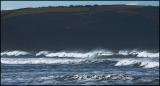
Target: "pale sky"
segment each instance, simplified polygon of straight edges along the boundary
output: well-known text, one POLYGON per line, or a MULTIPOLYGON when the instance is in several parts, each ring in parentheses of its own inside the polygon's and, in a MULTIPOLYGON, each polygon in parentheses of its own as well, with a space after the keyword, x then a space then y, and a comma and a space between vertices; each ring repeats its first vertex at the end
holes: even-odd
POLYGON ((119 4, 134 5, 143 5, 147 6, 145 5, 149 6, 147 5, 155 6, 159 6, 159 1, 1 1, 1 10, 5 10, 16 9, 22 8, 33 7, 40 7, 55 6, 62 6, 77 5, 96 5, 94 4, 101 5, 106 5, 119 4))

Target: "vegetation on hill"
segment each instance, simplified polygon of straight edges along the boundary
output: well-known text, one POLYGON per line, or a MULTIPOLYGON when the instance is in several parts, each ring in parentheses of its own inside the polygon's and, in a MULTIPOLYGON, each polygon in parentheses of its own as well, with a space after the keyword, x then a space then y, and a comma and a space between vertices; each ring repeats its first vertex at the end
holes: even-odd
POLYGON ((44 50, 42 49, 48 50, 78 48, 83 48, 90 49, 100 47, 105 48, 120 49, 125 48, 123 49, 130 48, 149 48, 154 49, 159 47, 159 6, 138 6, 116 5, 103 5, 101 6, 95 5, 93 6, 81 6, 59 7, 48 7, 30 8, 26 8, 14 10, 5 10, 1 11, 1 44, 2 50, 12 50, 16 49, 29 50, 44 50))

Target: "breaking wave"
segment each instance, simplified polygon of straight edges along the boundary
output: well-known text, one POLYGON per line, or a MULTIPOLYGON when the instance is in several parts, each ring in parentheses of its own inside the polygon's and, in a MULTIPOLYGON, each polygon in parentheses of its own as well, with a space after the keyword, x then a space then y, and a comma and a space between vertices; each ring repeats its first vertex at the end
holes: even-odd
POLYGON ((157 67, 158 69, 159 65, 159 62, 155 61, 149 61, 143 60, 137 59, 139 60, 133 59, 122 59, 124 60, 120 60, 114 65, 117 66, 122 66, 135 65, 137 64, 138 65, 145 68, 153 68, 157 67))
POLYGON ((102 49, 100 50, 95 50, 87 52, 73 51, 61 51, 57 52, 47 51, 42 51, 33 53, 24 51, 16 50, 18 51, 14 50, 16 51, 9 51, 1 52, 1 56, 19 56, 32 55, 36 57, 42 56, 45 57, 72 57, 83 58, 92 57, 107 56, 121 56, 125 57, 128 56, 132 57, 130 56, 139 57, 159 57, 159 52, 151 52, 147 51, 143 50, 145 51, 131 50, 119 50, 118 52, 116 51, 106 50, 102 49))
POLYGON ((53 52, 45 51, 41 51, 37 53, 36 52, 36 56, 45 55, 43 56, 50 57, 71 57, 84 58, 89 57, 104 56, 110 56, 114 54, 113 52, 105 50, 96 50, 98 51, 94 51, 83 53, 75 51, 71 52, 61 51, 63 52, 53 52))
POLYGON ((1 58, 1 63, 4 64, 72 64, 72 63, 76 64, 77 62, 77 64, 82 62, 86 60, 84 59, 60 59, 46 58, 1 58))
POLYGON ((136 58, 132 59, 125 59, 121 58, 116 60, 118 61, 116 61, 112 59, 82 59, 84 58, 79 59, 75 58, 77 59, 67 58, 1 58, 1 63, 4 64, 91 64, 91 65, 96 63, 100 64, 104 64, 105 62, 106 66, 123 66, 138 65, 135 67, 139 66, 137 67, 150 68, 159 68, 159 61, 148 60, 134 59, 136 58))
POLYGON ((104 50, 95 50, 87 52, 69 51, 61 51, 57 52, 49 51, 31 52, 21 51, 20 50, 14 51, 6 51, 1 53, 1 64, 84 64, 89 63, 87 64, 98 63, 102 63, 102 62, 108 65, 112 64, 108 62, 110 62, 114 63, 113 66, 123 66, 138 65, 138 67, 149 68, 158 68, 159 66, 159 52, 140 51, 136 50, 124 50, 114 51, 106 50, 102 49, 104 50), (105 57, 103 58, 100 57, 105 57), (151 57, 153 58, 150 58, 151 57))
POLYGON ((1 56, 19 56, 26 55, 30 55, 30 53, 25 51, 22 51, 17 50, 13 51, 9 51, 1 52, 1 56))

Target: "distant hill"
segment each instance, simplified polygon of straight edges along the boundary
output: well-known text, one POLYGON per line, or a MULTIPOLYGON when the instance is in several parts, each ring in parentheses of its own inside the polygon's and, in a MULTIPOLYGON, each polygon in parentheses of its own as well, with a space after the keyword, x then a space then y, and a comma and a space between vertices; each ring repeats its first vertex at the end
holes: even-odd
POLYGON ((81 6, 59 7, 50 7, 32 8, 28 8, 13 10, 5 10, 1 11, 1 50, 30 50, 52 50, 71 49, 75 49, 79 48, 86 49, 100 48, 115 49, 127 49, 136 48, 155 49, 159 49, 159 6, 138 6, 116 5, 107 5, 99 6, 81 6))

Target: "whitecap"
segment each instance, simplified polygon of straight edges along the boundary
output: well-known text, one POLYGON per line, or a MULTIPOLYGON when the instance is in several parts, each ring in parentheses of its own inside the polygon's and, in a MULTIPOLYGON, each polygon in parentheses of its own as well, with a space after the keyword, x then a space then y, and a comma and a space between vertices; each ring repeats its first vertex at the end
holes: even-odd
POLYGON ((15 56, 26 55, 30 55, 30 53, 25 51, 16 50, 14 51, 6 51, 1 53, 1 56, 15 56))
POLYGON ((148 68, 154 68, 159 67, 159 62, 148 60, 144 60, 136 59, 138 60, 132 59, 122 59, 124 60, 120 60, 114 65, 117 66, 125 66, 137 64, 141 67, 148 68))
POLYGON ((45 51, 41 51, 35 54, 37 55, 34 56, 38 56, 43 55, 47 57, 71 57, 84 58, 91 57, 104 56, 108 56, 113 55, 113 52, 104 50, 96 50, 92 51, 83 53, 78 51, 61 51, 57 52, 45 51))

